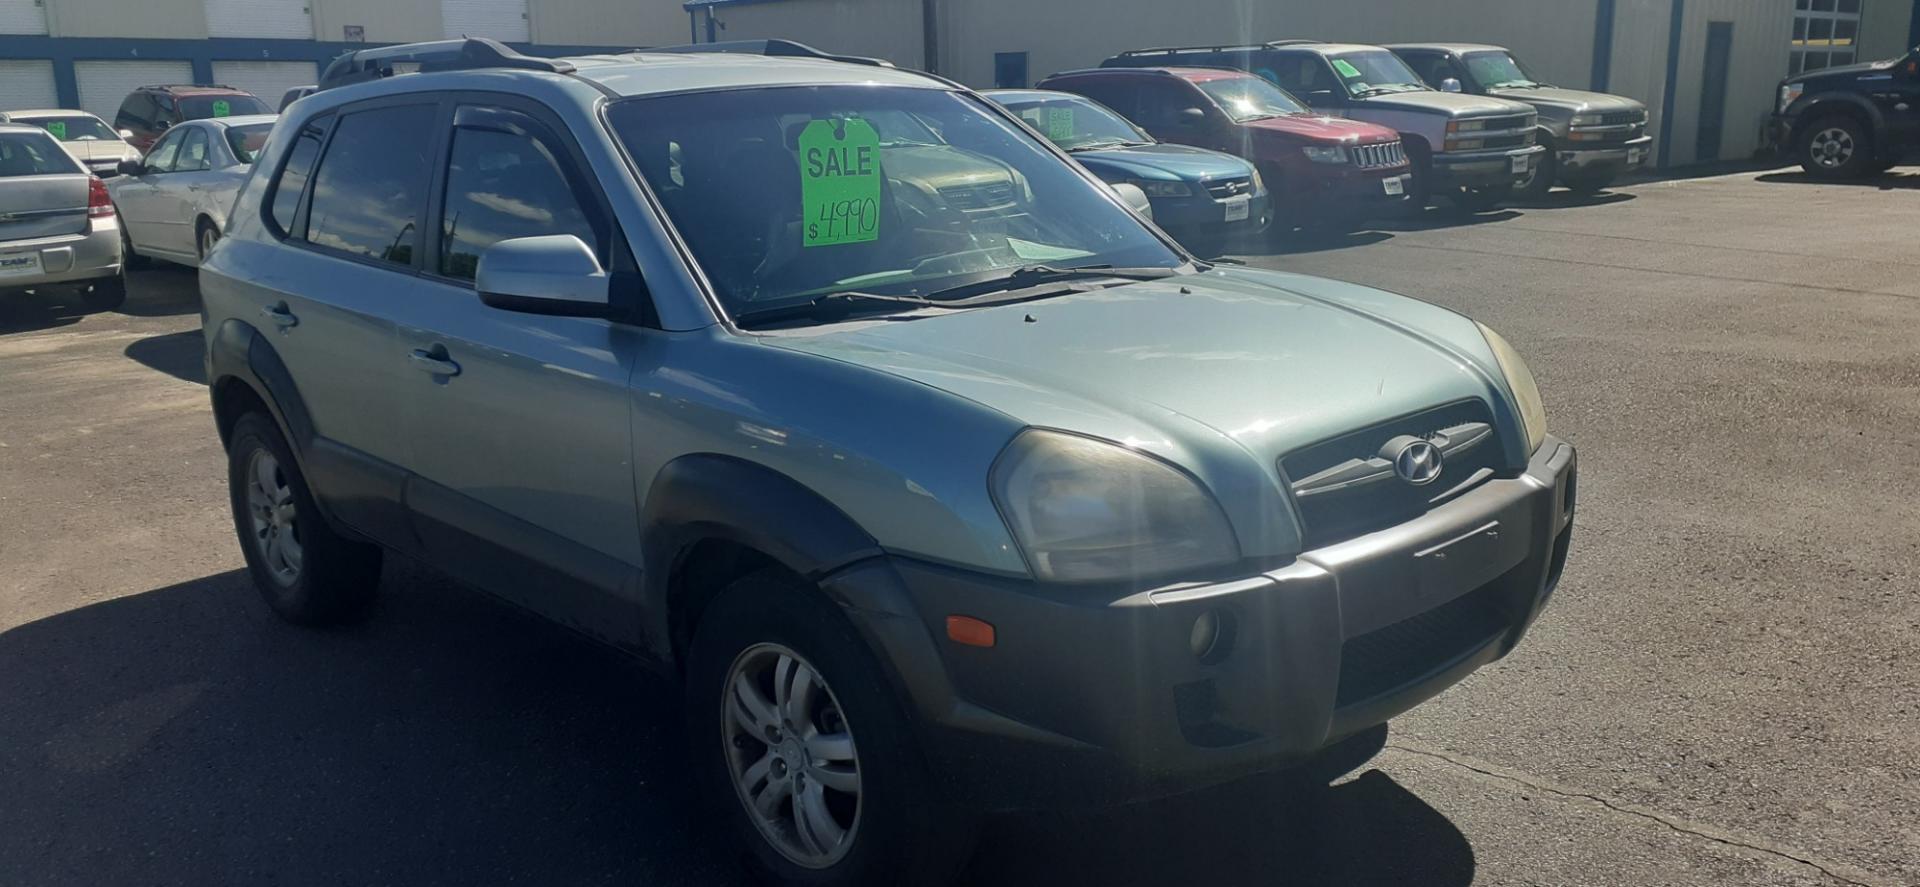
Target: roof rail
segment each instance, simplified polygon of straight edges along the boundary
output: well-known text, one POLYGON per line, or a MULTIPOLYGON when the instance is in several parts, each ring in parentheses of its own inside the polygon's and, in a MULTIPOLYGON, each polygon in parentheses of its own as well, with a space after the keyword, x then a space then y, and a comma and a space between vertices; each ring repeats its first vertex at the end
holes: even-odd
POLYGON ((316 86, 316 91, 388 77, 400 73, 506 68, 565 73, 575 70, 573 65, 564 61, 525 55, 495 40, 484 38, 466 38, 388 46, 350 52, 335 58, 324 70, 316 86))
POLYGON ((1183 52, 1206 51, 1212 52, 1243 51, 1307 44, 1316 44, 1324 42, 1316 39, 1285 39, 1256 44, 1230 44, 1157 47, 1119 52, 1116 57, 1136 57, 1150 55, 1169 55, 1183 52))
POLYGON ((680 53, 731 53, 783 57, 808 58, 883 67, 894 67, 893 62, 883 59, 860 56, 831 54, 799 42, 785 39, 725 41, 650 48, 647 52, 680 53))

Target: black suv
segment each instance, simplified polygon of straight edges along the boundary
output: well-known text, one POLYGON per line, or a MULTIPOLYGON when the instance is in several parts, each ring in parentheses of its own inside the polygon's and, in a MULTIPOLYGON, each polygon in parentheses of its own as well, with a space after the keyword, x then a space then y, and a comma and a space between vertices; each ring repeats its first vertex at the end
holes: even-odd
POLYGON ((1853 178, 1884 171, 1920 151, 1920 47, 1900 59, 1824 69, 1786 78, 1779 87, 1778 102, 1769 130, 1770 139, 1783 154, 1800 163, 1811 175, 1832 178, 1853 178))

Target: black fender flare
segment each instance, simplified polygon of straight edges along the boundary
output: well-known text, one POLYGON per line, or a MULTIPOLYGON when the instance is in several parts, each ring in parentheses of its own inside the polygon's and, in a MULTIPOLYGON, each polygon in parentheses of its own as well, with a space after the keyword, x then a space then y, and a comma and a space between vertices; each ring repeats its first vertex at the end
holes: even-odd
POLYGON ((1842 91, 1830 91, 1802 98, 1803 107, 1795 117, 1788 147, 1797 149, 1800 140, 1807 127, 1818 120, 1836 113, 1865 117, 1873 131, 1869 134, 1878 142, 1878 136, 1885 130, 1886 124, 1885 116, 1874 103, 1857 93, 1842 91))
MULTIPOLYGON (((269 341, 258 329, 242 321, 229 318, 214 333, 208 347, 208 372, 209 386, 217 419, 223 416, 224 399, 233 383, 243 384, 266 405, 298 459, 303 461, 314 439, 314 426, 309 412, 288 369, 269 341)), ((224 446, 229 428, 223 420, 220 429, 224 446)))

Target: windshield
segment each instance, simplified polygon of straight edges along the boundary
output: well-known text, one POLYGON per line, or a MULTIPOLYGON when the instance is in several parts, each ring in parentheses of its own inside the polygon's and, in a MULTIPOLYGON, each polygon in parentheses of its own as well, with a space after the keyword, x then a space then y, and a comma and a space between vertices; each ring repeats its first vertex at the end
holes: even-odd
POLYGON ((1079 172, 1042 148, 1027 132, 960 93, 916 88, 838 86, 772 88, 635 98, 611 104, 607 117, 731 315, 844 290, 893 295, 919 295, 1008 275, 1011 270, 1040 263, 1066 268, 1092 265, 1178 267, 1185 261, 1079 172), (929 141, 903 141, 904 130, 929 141))
POLYGON ((48 138, 37 134, 16 132, 0 134, 0 178, 11 177, 78 173, 82 171, 68 154, 48 138))
POLYGON ((73 115, 69 116, 29 117, 14 117, 13 122, 38 126, 47 130, 55 139, 66 142, 102 140, 119 140, 119 136, 103 122, 92 116, 73 115))
POLYGON ((1259 76, 1218 78, 1202 81, 1195 84, 1219 105, 1234 121, 1238 122, 1311 112, 1290 94, 1259 76))
POLYGON ((225 132, 226 139, 232 153, 241 163, 250 164, 254 162, 260 150, 264 145, 272 127, 271 122, 228 127, 225 132))
POLYGON ((271 109, 254 96, 247 94, 188 95, 179 99, 178 104, 184 119, 200 119, 273 113, 271 109))
POLYGON ((1469 75, 1481 90, 1507 88, 1529 88, 1542 86, 1519 61, 1505 51, 1485 51, 1465 54, 1463 59, 1469 75))
POLYGON ((1112 110, 1086 99, 1062 96, 1057 98, 1002 100, 1002 104, 1063 150, 1073 151, 1133 144, 1151 144, 1154 140, 1112 110))
POLYGON ((1333 57, 1330 62, 1351 96, 1360 96, 1390 92, 1428 90, 1416 73, 1397 56, 1385 49, 1344 53, 1333 57))

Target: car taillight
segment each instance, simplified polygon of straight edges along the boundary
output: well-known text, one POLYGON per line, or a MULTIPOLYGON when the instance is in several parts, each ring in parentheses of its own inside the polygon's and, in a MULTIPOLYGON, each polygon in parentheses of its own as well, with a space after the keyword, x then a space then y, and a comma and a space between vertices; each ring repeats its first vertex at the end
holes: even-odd
POLYGON ((98 177, 92 177, 89 182, 88 215, 91 218, 113 217, 116 213, 104 181, 98 177))

